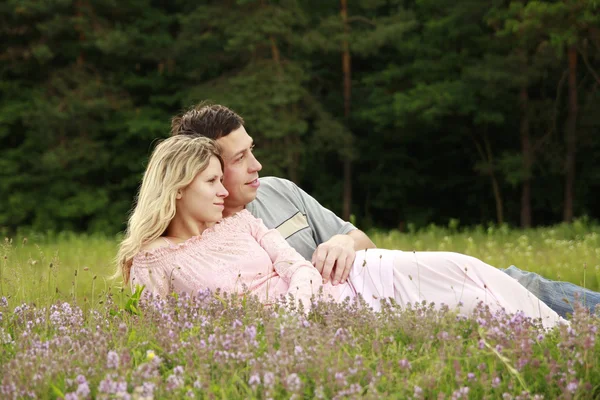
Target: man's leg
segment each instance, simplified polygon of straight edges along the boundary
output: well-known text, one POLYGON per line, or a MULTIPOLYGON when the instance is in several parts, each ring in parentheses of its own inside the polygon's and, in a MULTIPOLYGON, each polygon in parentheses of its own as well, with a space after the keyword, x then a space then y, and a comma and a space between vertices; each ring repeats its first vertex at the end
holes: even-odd
POLYGON ((515 266, 510 266, 509 268, 502 271, 515 279, 532 293, 560 315, 566 318, 566 313, 573 313, 575 302, 578 301, 593 312, 596 305, 600 303, 600 293, 589 290, 569 282, 554 281, 544 278, 538 274, 521 270, 515 266), (578 294, 578 300, 575 299, 578 294))

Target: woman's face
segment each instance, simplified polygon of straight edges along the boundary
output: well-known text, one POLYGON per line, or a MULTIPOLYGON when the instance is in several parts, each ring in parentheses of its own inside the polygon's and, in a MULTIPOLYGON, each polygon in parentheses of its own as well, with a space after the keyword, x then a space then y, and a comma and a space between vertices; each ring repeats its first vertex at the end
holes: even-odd
POLYGON ((213 223, 223 219, 224 200, 228 193, 222 183, 223 174, 219 160, 213 156, 210 160, 208 167, 203 171, 197 174, 193 181, 185 188, 179 191, 177 195, 177 213, 180 213, 183 217, 192 219, 198 223, 213 223))

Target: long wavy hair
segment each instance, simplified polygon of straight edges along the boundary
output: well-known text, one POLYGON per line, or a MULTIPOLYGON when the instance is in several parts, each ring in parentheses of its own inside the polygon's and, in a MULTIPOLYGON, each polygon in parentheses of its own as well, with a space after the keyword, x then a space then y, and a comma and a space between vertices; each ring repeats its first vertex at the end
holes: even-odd
POLYGON ((208 166, 212 156, 216 156, 219 160, 223 169, 223 162, 219 148, 213 140, 202 136, 176 135, 164 140, 158 144, 151 155, 132 211, 130 216, 124 238, 120 244, 116 259, 117 269, 116 276, 121 275, 128 284, 133 258, 141 249, 144 245, 164 235, 169 225, 176 213, 176 197, 178 190, 185 188, 193 181, 197 174, 205 170, 208 166))

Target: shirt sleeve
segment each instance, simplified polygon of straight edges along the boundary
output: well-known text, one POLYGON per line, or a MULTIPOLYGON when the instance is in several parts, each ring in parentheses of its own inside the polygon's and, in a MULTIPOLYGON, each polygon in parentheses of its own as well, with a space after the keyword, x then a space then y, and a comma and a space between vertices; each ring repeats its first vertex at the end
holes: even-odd
POLYGON ((302 302, 307 310, 311 305, 310 299, 312 295, 318 295, 319 291, 322 286, 322 277, 312 264, 306 260, 294 249, 285 240, 276 230, 267 228, 262 221, 248 214, 249 215, 252 234, 257 241, 268 254, 278 275, 289 285, 287 294, 292 294, 294 298, 302 302))
POLYGON ((292 182, 289 182, 294 192, 304 206, 308 222, 316 236, 315 240, 318 245, 328 240, 333 236, 337 234, 346 234, 357 229, 356 227, 349 222, 344 221, 331 211, 323 206, 315 199, 292 182))

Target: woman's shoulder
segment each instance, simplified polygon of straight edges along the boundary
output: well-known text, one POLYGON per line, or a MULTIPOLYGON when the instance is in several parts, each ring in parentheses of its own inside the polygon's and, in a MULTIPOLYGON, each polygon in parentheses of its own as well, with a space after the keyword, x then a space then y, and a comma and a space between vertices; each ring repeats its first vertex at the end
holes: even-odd
POLYGON ((168 239, 167 239, 163 237, 160 237, 146 243, 141 247, 140 252, 145 252, 157 249, 166 247, 170 247, 171 244, 168 239))
POLYGON ((178 249, 185 247, 193 238, 187 240, 182 243, 177 243, 172 239, 168 239, 164 237, 159 237, 142 245, 142 246, 138 252, 134 257, 133 261, 134 265, 142 266, 146 266, 159 264, 164 261, 168 261, 174 257, 178 249))

